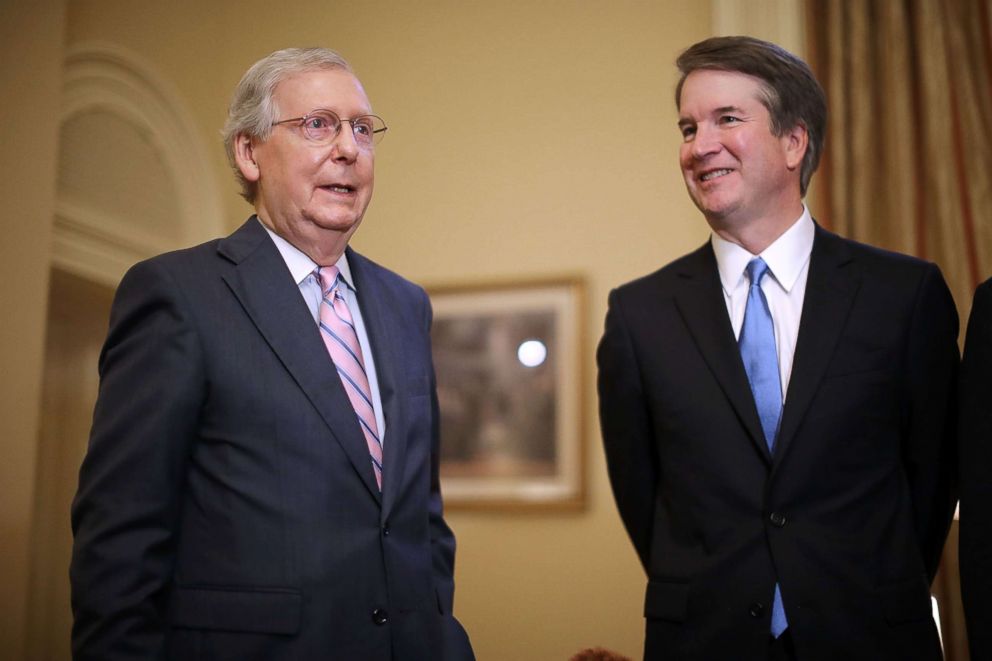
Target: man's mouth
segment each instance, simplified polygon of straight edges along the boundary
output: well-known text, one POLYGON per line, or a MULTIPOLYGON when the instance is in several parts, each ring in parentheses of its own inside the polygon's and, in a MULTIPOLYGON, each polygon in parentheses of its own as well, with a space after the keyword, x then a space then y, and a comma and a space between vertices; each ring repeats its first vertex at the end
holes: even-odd
POLYGON ((720 169, 706 172, 699 177, 700 181, 706 182, 723 176, 731 173, 733 171, 730 169, 720 169))
POLYGON ((320 187, 324 189, 334 193, 338 193, 349 194, 355 192, 355 188, 351 186, 340 184, 331 184, 325 185, 320 187))

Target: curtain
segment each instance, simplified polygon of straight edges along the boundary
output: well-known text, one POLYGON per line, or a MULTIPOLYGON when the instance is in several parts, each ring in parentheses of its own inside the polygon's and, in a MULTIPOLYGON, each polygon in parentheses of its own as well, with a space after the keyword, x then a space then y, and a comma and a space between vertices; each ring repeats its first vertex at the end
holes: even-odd
MULTIPOLYGON (((817 219, 838 233, 863 242, 915 255, 938 263, 947 279, 961 316, 963 334, 976 284, 992 275, 992 6, 992 0, 807 0, 809 61, 827 94, 829 115, 826 145, 820 173, 815 177, 809 205, 817 219)), ((946 660, 967 661, 968 655, 957 567, 957 527, 955 522, 946 545, 941 570, 933 586, 938 599, 946 660)))
POLYGON ((860 241, 935 261, 943 271, 965 322, 976 284, 992 275, 992 39, 992 0, 806 0, 811 63, 827 94, 829 113, 826 149, 811 205, 817 218, 838 233, 860 241))

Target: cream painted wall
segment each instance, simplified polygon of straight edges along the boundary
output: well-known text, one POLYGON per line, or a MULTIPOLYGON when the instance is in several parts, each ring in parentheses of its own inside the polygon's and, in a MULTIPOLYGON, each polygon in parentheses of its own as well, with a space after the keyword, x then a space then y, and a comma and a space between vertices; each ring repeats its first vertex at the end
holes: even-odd
POLYGON ((3 377, 0 395, 0 568, 0 649, 4 658, 23 659, 31 551, 30 543, 35 490, 35 467, 48 284, 49 243, 53 211, 58 110, 61 79, 64 2, 60 0, 41 0, 31 3, 14 1, 0 3, 0 127, 0 197, 3 201, 2 239, 0 243, 0 307, 3 317, 0 327, 0 373, 3 377))
POLYGON ((682 48, 710 34, 709 4, 686 0, 597 2, 581 0, 474 2, 463 1, 330 3, 306 0, 276 7, 268 0, 150 3, 115 0, 70 0, 66 22, 66 45, 97 41, 130 49, 176 86, 194 117, 225 189, 226 222, 232 229, 250 212, 229 177, 218 137, 229 94, 245 68, 262 55, 286 45, 326 45, 339 49, 356 67, 379 114, 387 119, 391 130, 378 150, 376 197, 354 242, 358 249, 416 281, 443 284, 570 273, 587 280, 588 305, 584 319, 584 394, 588 508, 568 514, 450 513, 448 518, 458 537, 456 612, 471 633, 480 660, 564 659, 585 646, 602 645, 635 657, 641 652, 644 576, 616 514, 606 477, 596 412, 594 353, 610 288, 658 267, 701 243, 708 232, 686 197, 675 162, 679 139, 672 97, 675 80, 673 58, 682 48))

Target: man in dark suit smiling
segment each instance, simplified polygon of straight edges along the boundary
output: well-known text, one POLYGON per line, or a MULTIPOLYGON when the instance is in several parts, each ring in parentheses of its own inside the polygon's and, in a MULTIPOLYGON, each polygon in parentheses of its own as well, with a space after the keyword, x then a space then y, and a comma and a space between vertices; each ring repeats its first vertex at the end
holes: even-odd
POLYGON ((431 310, 425 291, 347 248, 373 195, 375 143, 386 129, 350 66, 333 51, 315 48, 278 50, 250 67, 236 89, 224 135, 229 156, 255 214, 228 238, 151 259, 132 268, 119 286, 100 363, 101 383, 90 441, 71 515, 75 540, 71 569, 75 659, 164 659, 257 660, 340 659, 428 661, 473 658, 468 639, 452 616, 454 537, 443 520, 438 481, 438 413, 429 337, 431 310))
POLYGON ((958 361, 956 312, 946 285, 935 265, 848 241, 817 227, 802 200, 823 150, 826 110, 823 92, 804 62, 773 44, 746 37, 720 37, 698 43, 680 55, 676 102, 683 141, 679 157, 687 190, 712 230, 711 240, 695 252, 611 292, 605 332, 598 350, 600 415, 610 477, 618 509, 647 574, 645 658, 672 660, 935 660, 942 656, 928 597, 954 506, 954 383, 958 361))

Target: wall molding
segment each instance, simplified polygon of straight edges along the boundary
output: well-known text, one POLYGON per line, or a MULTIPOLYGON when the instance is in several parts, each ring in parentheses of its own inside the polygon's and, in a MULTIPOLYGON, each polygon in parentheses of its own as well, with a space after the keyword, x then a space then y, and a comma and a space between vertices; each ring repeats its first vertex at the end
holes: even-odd
POLYGON ((97 209, 88 208, 72 200, 57 199, 53 231, 52 261, 54 265, 92 280, 115 286, 127 268, 136 261, 179 247, 201 242, 226 233, 217 181, 196 123, 186 107, 178 90, 137 55, 113 44, 90 42, 75 45, 66 51, 60 124, 79 114, 98 110, 112 114, 140 129, 160 155, 175 187, 179 212, 174 236, 160 236, 136 230, 134 226, 97 209))

